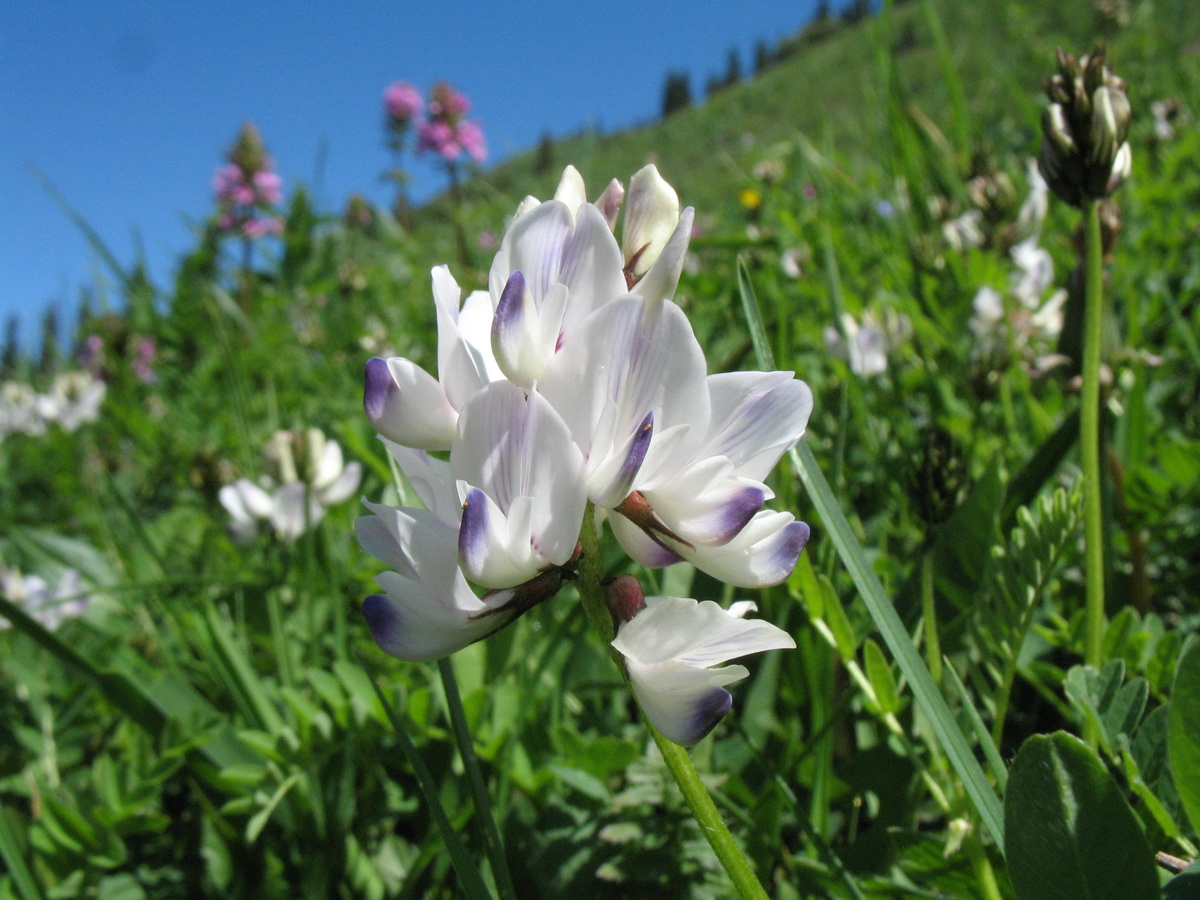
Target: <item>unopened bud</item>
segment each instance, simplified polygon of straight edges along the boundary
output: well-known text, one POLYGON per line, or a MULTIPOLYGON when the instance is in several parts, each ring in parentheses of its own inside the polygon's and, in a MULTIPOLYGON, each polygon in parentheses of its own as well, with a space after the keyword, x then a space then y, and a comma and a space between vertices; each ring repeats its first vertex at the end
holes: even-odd
POLYGON ((630 621, 645 605, 644 593, 639 581, 634 576, 626 574, 617 577, 607 584, 605 588, 605 599, 615 622, 621 623, 630 621))

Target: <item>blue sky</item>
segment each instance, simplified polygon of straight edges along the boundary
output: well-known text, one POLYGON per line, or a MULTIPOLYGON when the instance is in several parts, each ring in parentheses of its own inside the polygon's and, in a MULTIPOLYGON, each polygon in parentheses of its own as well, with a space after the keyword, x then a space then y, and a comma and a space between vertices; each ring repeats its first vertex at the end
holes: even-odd
MULTIPOLYGON (((470 97, 487 135, 491 162, 533 146, 542 134, 565 135, 590 122, 608 131, 657 116, 667 71, 689 71, 694 95, 701 95, 707 74, 723 72, 728 50, 737 47, 748 70, 754 44, 790 35, 812 15, 817 0, 615 0, 611 2, 386 2, 375 0, 330 4, 282 2, 83 0, 66 4, 29 0, 5 0, 0 9, 0 315, 20 314, 23 345, 34 346, 41 310, 53 303, 72 321, 80 287, 93 282, 99 264, 80 233, 29 171, 32 165, 45 174, 126 265, 136 258, 139 240, 156 281, 165 281, 192 239, 188 224, 212 211, 211 176, 244 120, 256 121, 288 189, 302 181, 315 189, 319 206, 337 210, 352 191, 386 204, 391 196, 379 176, 389 162, 382 143, 381 98, 387 83, 403 78, 425 89, 445 78, 470 97)), ((431 165, 415 165, 413 192, 419 199, 444 183, 431 165)))

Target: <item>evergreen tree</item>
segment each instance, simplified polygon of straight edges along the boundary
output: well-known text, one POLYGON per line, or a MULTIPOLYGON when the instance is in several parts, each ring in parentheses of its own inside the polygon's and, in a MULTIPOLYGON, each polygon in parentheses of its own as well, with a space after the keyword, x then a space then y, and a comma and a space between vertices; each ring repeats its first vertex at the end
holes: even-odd
POLYGON ((2 356, 0 356, 0 381, 12 379, 16 377, 20 365, 21 357, 19 342, 19 318, 14 314, 10 314, 6 322, 4 348, 2 356))
POLYGON ((667 76, 664 89, 663 106, 663 119, 675 112, 691 105, 690 79, 686 72, 670 72, 667 76))

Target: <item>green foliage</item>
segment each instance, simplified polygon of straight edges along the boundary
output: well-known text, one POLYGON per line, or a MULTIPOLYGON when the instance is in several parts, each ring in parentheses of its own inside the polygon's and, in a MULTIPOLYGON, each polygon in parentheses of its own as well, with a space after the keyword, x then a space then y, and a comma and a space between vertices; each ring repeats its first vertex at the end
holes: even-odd
POLYGON ((1009 871, 1018 900, 1052 900, 1070 898, 1157 898, 1158 884, 1150 849, 1128 804, 1096 755, 1076 737, 1060 733, 1032 736, 1022 747, 1011 767, 1005 809, 1006 846, 1009 871))
POLYGON ((1192 825, 1193 832, 1200 833, 1200 642, 1193 640, 1180 659, 1172 690, 1169 719, 1169 758, 1171 772, 1183 806, 1192 825))
MULTIPOLYGON (((1013 330, 990 341, 972 329, 977 289, 1007 290, 1019 274, 1010 254, 1052 48, 1091 49, 1094 4, 919 2, 852 21, 829 13, 755 62, 761 71, 666 119, 619 135, 578 134, 514 158, 461 185, 463 233, 497 235, 523 195, 551 196, 560 164, 578 165, 592 191, 653 159, 701 223, 678 293, 714 371, 768 367, 795 371, 812 387, 815 405, 806 440, 773 480, 774 505, 810 522, 814 534, 790 581, 753 596, 762 616, 794 634, 799 648, 754 661, 727 720, 691 754, 772 897, 1157 897, 1152 852, 1197 856, 1200 669, 1197 542, 1200 538, 1200 254, 1193 234, 1200 193, 1200 129, 1183 116, 1171 141, 1154 137, 1150 101, 1200 96, 1194 2, 1137 3, 1130 24, 1110 34, 1110 60, 1131 86, 1134 175, 1117 196, 1123 226, 1108 267, 1114 338, 1103 425, 1109 609, 1101 666, 1084 667, 1076 386, 1050 365, 1055 345, 1013 330), (884 372, 865 376, 831 346, 868 314, 893 325, 884 372), (972 211, 982 215, 981 246, 953 246, 946 226, 972 211), (930 628, 937 636, 943 678, 931 674, 930 628), (1062 732, 1095 735, 1095 753, 1062 732)), ((53 582, 75 569, 90 607, 52 630, 7 604, 0 653, 0 897, 457 897, 501 888, 482 813, 489 807, 518 897, 728 897, 729 884, 647 738, 605 649, 588 634, 570 590, 452 661, 462 703, 455 704, 438 667, 397 663, 378 652, 358 614, 378 568, 354 546, 351 501, 289 544, 266 530, 237 542, 217 494, 224 484, 269 473, 262 449, 277 429, 321 427, 365 470, 360 495, 397 502, 387 456, 361 412, 361 371, 367 357, 398 355, 437 367, 429 267, 457 258, 449 199, 436 200, 401 224, 383 209, 342 217, 301 188, 289 197, 284 235, 243 266, 242 246, 201 227, 170 285, 151 285, 139 265, 123 265, 62 198, 106 269, 72 344, 97 336, 107 393, 98 422, 0 440, 0 565, 53 582), (142 341, 154 343, 153 378, 132 368, 142 341), (474 791, 465 759, 473 749, 485 789, 474 791)), ((718 600, 750 599, 685 566, 638 574, 651 593, 718 600)), ((1039 240, 1053 260, 1053 288, 1071 284, 1073 216, 1053 204, 1039 240)), ((486 254, 451 268, 465 292, 487 287, 486 254)), ((8 342, 3 377, 50 386, 8 342)), ((1194 870, 1169 881, 1167 897, 1196 891, 1194 870)), ((609 554, 608 575, 629 564, 609 554)))

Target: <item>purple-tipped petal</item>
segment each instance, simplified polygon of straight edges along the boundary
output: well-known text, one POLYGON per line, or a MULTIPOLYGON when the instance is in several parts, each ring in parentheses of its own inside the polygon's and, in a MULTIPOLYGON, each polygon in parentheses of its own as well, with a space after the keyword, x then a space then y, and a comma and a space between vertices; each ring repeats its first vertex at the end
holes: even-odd
POLYGON ((713 523, 714 529, 714 540, 709 542, 719 545, 732 540, 761 509, 767 498, 764 490, 754 487, 747 487, 739 490, 723 505, 713 523))
POLYGON ((503 366, 506 359, 515 355, 514 351, 520 347, 523 315, 525 310, 525 297, 526 287, 524 275, 519 271, 514 271, 509 277, 501 294, 496 308, 492 326, 492 345, 497 358, 503 366))
POLYGON ((362 612, 366 619, 373 638, 381 649, 390 655, 396 656, 404 643, 402 636, 402 617, 397 615, 392 603, 386 595, 374 594, 365 598, 362 605, 362 612))
POLYGON ((796 521, 790 513, 762 510, 751 520, 733 540, 722 546, 697 546, 692 549, 683 548, 680 553, 698 568, 718 579, 738 587, 759 588, 781 583, 790 575, 810 535, 809 525, 796 521))
POLYGON ((474 488, 468 493, 462 508, 458 543, 460 560, 465 570, 469 572, 481 570, 485 564, 489 546, 488 535, 488 499, 485 493, 478 488, 474 488))
POLYGON ((668 736, 671 740, 684 746, 693 745, 709 734, 712 730, 731 709, 733 698, 729 691, 722 688, 714 688, 698 699, 693 707, 690 719, 682 723, 682 729, 677 737, 668 736))
POLYGON ((398 390, 385 359, 378 357, 373 357, 366 362, 364 373, 364 388, 363 403, 365 412, 370 422, 378 429, 378 422, 383 418, 389 396, 398 390))

